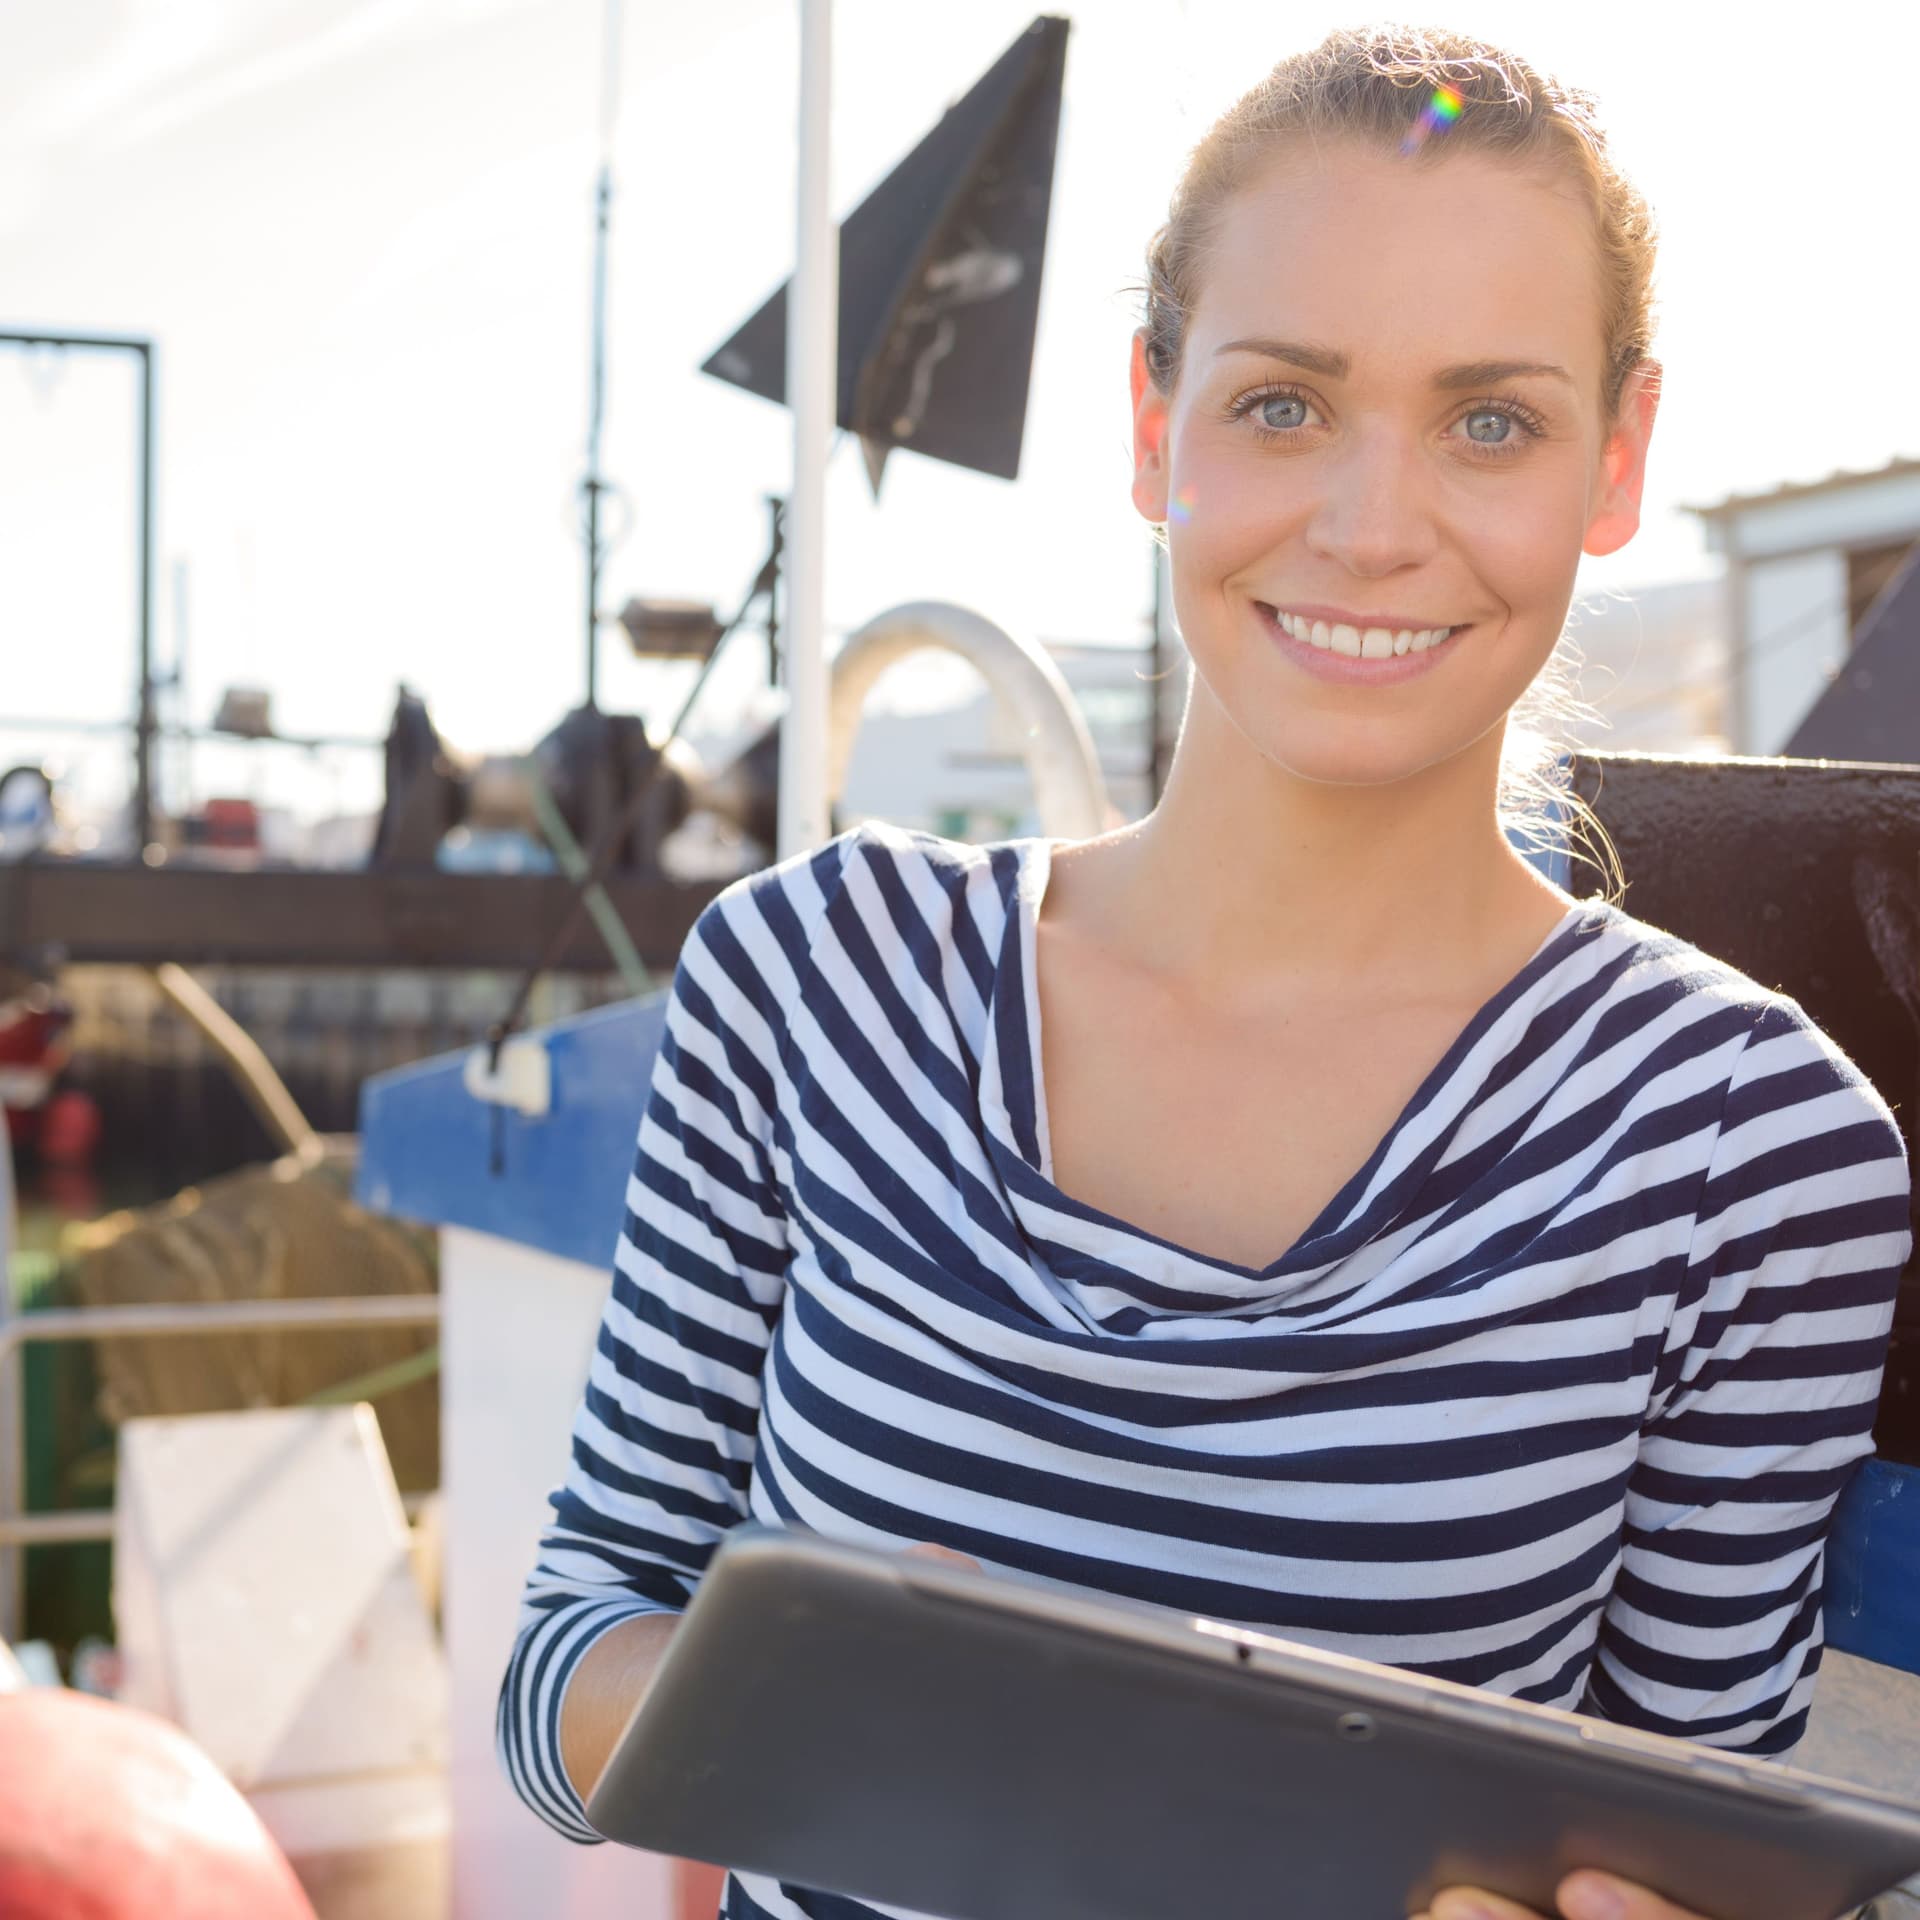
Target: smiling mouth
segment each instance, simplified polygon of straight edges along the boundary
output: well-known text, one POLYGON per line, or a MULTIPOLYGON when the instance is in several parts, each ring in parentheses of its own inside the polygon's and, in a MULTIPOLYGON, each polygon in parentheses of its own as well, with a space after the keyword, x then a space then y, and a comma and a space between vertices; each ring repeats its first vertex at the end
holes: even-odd
POLYGON ((1291 638, 1319 650, 1357 659, 1382 659, 1434 650, 1465 629, 1464 625, 1418 629, 1367 628, 1308 619, 1263 602, 1255 602, 1261 612, 1291 638))

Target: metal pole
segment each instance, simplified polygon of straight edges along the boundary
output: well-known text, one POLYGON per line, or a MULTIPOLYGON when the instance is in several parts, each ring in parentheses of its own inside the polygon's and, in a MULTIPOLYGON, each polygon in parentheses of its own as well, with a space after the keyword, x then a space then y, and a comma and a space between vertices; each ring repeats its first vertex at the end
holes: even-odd
MULTIPOLYGON (((21 1513, 25 1506, 23 1358, 10 1335, 15 1315, 13 1256, 17 1235, 11 1148, 4 1114, 0 1114, 0 1520, 21 1513)), ((0 1644, 18 1639, 22 1615, 24 1556, 17 1548, 0 1539, 0 1644)))
POLYGON ((152 749, 157 726, 154 699, 152 648, 154 482, 154 410, 155 348, 151 339, 93 334, 62 334, 0 329, 0 345, 135 353, 140 362, 139 526, 137 595, 139 606, 139 675, 134 718, 135 748, 135 781, 130 823, 136 840, 136 856, 151 841, 153 825, 152 749))
POLYGON ((607 262, 611 194, 613 140, 618 111, 622 0, 606 0, 603 22, 599 132, 600 164, 596 189, 591 335, 590 411, 587 456, 588 470, 582 487, 586 498, 586 609, 585 706, 596 709, 600 578, 604 557, 600 537, 600 500, 607 488, 600 466, 605 394, 607 262))
MULTIPOLYGON (((96 1536, 83 1530, 93 1524, 72 1513, 25 1518, 23 1407, 14 1388, 20 1380, 21 1348, 28 1343, 85 1341, 115 1337, 202 1336, 213 1333, 280 1332, 374 1326, 430 1326, 439 1323, 442 1302, 437 1294, 140 1304, 103 1308, 61 1309, 28 1314, 12 1313, 10 1297, 0 1318, 0 1380, 10 1387, 0 1399, 0 1570, 0 1639, 17 1637, 22 1604, 20 1543, 51 1544, 96 1536)), ((0 1137, 0 1163, 7 1153, 0 1137)))
POLYGON ((769 547, 765 626, 769 686, 779 686, 781 678, 780 647, 780 601, 784 535, 783 526, 784 500, 778 495, 769 494, 766 499, 769 510, 769 547))
POLYGON ((596 190, 588 471, 582 486, 586 497, 585 706, 597 707, 597 630, 602 553, 599 529, 600 498, 604 490, 600 459, 604 395, 606 264, 611 188, 610 166, 602 164, 596 190))
MULTIPOLYGON (((442 1304, 439 1294, 381 1295, 226 1301, 142 1303, 121 1306, 50 1310, 29 1314, 13 1313, 4 1287, 0 1287, 0 1382, 17 1381, 22 1346, 30 1343, 88 1341, 117 1337, 173 1337, 256 1331, 290 1332, 378 1326, 432 1326, 440 1323, 442 1304)), ((10 1569, 0 1584, 0 1640, 17 1637, 20 1614, 19 1548, 25 1545, 56 1545, 111 1537, 112 1514, 71 1511, 31 1516, 24 1515, 24 1435, 20 1400, 0 1399, 0 1568, 10 1569)), ((4 1132, 0 1131, 0 1178, 9 1164, 4 1132)), ((6 1252, 6 1234, 0 1231, 0 1256, 6 1252)))
MULTIPOLYGON (((173 595, 171 664, 165 681, 177 716, 190 710, 186 670, 190 630, 189 613, 189 565, 183 558, 174 562, 172 574, 173 595)), ((191 737, 178 737, 177 753, 171 757, 173 778, 170 784, 175 806, 183 813, 192 811, 193 797, 191 737)))
POLYGON ((153 536, 154 504, 153 469, 154 435, 154 347, 144 341, 139 348, 141 390, 139 536, 139 679, 136 718, 135 778, 133 823, 136 857, 153 840, 154 828, 153 750, 156 727, 153 650, 154 547, 153 536))
POLYGON ((187 1337, 254 1332, 286 1332, 375 1327, 436 1325, 441 1317, 439 1294, 377 1294, 360 1296, 145 1303, 99 1307, 60 1309, 13 1315, 0 1326, 0 1354, 29 1343, 90 1341, 126 1337, 187 1337))
POLYGON ((830 834, 826 778, 827 678, 824 654, 825 473, 837 410, 838 233, 831 216, 830 148, 832 0, 800 0, 800 54, 796 214, 796 260, 788 311, 787 397, 793 416, 793 473, 787 519, 787 593, 784 646, 788 701, 780 739, 778 857, 784 859, 821 844, 830 834))
MULTIPOLYGON (((0 1517, 0 1546, 54 1546, 114 1541, 116 1513, 111 1509, 86 1509, 20 1516, 10 1521, 0 1517)), ((401 1502, 410 1522, 416 1521, 431 1494, 424 1491, 409 1491, 401 1495, 401 1502)))

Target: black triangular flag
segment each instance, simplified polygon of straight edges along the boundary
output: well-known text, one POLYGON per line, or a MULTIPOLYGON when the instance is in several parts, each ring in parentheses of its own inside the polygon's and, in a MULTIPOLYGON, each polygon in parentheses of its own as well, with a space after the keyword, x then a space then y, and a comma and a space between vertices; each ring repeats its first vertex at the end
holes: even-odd
MULTIPOLYGON (((860 436, 875 492, 888 450, 896 445, 1009 480, 1018 476, 1060 115, 1068 20, 1041 15, 843 223, 840 238, 837 424, 860 436)), ((703 366, 702 371, 784 404, 788 289, 784 284, 703 366)))

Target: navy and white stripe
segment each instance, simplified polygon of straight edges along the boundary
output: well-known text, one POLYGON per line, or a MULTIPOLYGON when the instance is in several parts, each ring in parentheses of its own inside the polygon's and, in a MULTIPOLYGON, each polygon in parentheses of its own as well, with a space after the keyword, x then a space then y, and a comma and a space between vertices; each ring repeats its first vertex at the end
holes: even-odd
MULTIPOLYGON (((1884 1101, 1794 1003, 1612 906, 1582 902, 1460 1036, 1378 1148, 1291 1250, 1259 1272, 1198 1255, 1070 1198, 1054 1187, 1038 1052, 1033 938, 1051 845, 1030 839, 980 849, 873 824, 732 886, 700 917, 677 971, 599 1345, 500 1703, 501 1754, 522 1796, 563 1833, 593 1839, 557 1757, 558 1702, 581 1651, 618 1619, 685 1605, 723 1531, 746 1516, 885 1547, 935 1540, 1000 1566, 1272 1629, 1329 1648, 1754 1754, 1781 1755, 1800 1737, 1820 1656, 1822 1547, 1836 1497, 1869 1441, 1898 1276, 1910 1249, 1904 1145, 1884 1101)), ((736 1875, 728 1920, 870 1912, 736 1875)))

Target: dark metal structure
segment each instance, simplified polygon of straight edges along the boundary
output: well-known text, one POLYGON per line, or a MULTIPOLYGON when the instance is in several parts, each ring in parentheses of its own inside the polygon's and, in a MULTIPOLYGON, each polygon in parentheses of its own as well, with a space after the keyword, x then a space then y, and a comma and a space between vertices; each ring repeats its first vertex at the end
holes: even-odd
MULTIPOLYGON (((1846 1051, 1896 1111, 1915 1164, 1920 1164, 1920 770, 1920 766, 1817 763, 1775 758, 1698 761, 1649 755, 1595 755, 1575 761, 1575 780, 1616 843, 1627 880, 1625 910, 1731 963, 1763 986, 1786 992, 1846 1051)), ((1876 1438, 1883 1456, 1920 1465, 1920 1268, 1910 1267, 1887 1365, 1876 1438)))
MULTIPOLYGON (((838 423, 861 437, 876 493, 888 450, 897 446, 1011 480, 1018 473, 1051 197, 1069 21, 1041 15, 842 224, 840 245, 838 423)), ((783 285, 704 365, 701 370, 780 403, 786 395, 787 286, 783 285)))
POLYGON ((1920 763, 1920 545, 1916 548, 1862 618, 1847 662, 1804 719, 1784 750, 1794 757, 1920 763))
MULTIPOLYGON (((526 756, 532 772, 546 788, 577 843, 597 851, 601 872, 657 873, 659 843, 685 819, 692 802, 681 773, 662 764, 666 749, 651 742, 642 719, 583 705, 565 716, 526 756)), ((368 864, 378 870, 433 870, 447 832, 471 821, 473 773, 444 745, 421 697, 402 686, 385 746, 385 795, 368 864)))
MULTIPOLYGON (((0 865, 0 970, 43 971, 63 963, 304 966, 411 967, 519 970, 536 958, 544 934, 570 914, 576 889, 559 875, 449 873, 429 870, 373 871, 241 870, 39 859, 0 865)), ((717 882, 681 883, 654 876, 611 874, 602 883, 648 968, 669 971, 698 912, 720 890, 717 882)), ((610 968, 606 945, 584 920, 552 964, 570 971, 600 973, 610 968)))
POLYGON ((140 385, 138 440, 138 547, 137 570, 138 674, 134 722, 135 744, 135 784, 131 815, 136 846, 143 847, 152 839, 154 808, 152 762, 157 726, 153 653, 154 485, 154 408, 155 348, 152 340, 141 337, 0 330, 0 345, 132 354, 138 362, 140 385))

